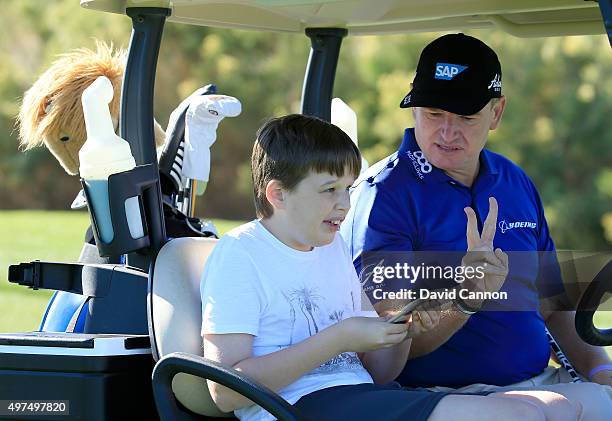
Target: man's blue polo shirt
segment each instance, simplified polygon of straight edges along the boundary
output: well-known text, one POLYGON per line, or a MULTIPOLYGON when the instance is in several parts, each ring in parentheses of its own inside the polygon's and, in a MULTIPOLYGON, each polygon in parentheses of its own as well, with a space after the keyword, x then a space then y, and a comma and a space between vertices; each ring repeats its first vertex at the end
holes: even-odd
POLYGON ((520 168, 507 159, 486 149, 481 152, 479 174, 470 189, 427 162, 416 141, 413 129, 407 129, 399 151, 369 168, 356 183, 351 193, 351 209, 341 228, 341 233, 349 247, 356 269, 360 272, 362 254, 375 251, 465 251, 467 247, 465 206, 471 206, 476 212, 480 231, 489 209, 488 198, 493 195, 499 203, 498 227, 493 245, 509 253, 509 274, 502 288, 515 303, 520 302, 522 311, 481 311, 470 317, 464 326, 445 343, 430 354, 410 360, 398 379, 404 386, 441 386, 458 387, 475 383, 505 385, 521 381, 541 373, 548 363, 550 352, 543 319, 537 310, 539 297, 555 295, 564 291, 559 269, 540 198, 532 182, 520 168), (543 265, 543 258, 548 260, 546 277, 537 272, 543 265), (511 253, 515 251, 529 251, 533 253, 511 253), (534 251, 549 251, 540 254, 534 251))

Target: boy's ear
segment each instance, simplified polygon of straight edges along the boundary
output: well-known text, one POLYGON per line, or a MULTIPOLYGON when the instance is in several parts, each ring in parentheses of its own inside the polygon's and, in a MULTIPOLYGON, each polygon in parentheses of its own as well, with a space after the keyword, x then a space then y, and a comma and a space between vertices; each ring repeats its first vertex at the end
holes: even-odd
POLYGON ((267 183, 265 192, 266 198, 271 205, 275 209, 284 209, 285 207, 284 192, 282 188, 282 183, 278 180, 271 180, 267 183))

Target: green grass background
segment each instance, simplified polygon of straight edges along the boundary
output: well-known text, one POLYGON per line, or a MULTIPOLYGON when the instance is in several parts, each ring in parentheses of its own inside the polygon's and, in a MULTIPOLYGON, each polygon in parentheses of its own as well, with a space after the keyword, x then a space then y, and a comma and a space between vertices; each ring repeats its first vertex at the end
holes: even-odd
MULTIPOLYGON (((47 290, 34 290, 8 282, 8 265, 36 260, 64 262, 73 262, 77 260, 81 250, 85 231, 90 222, 88 213, 79 211, 0 211, 0 332, 16 332, 37 330, 49 299, 54 292, 47 290)), ((221 235, 241 223, 241 221, 213 220, 221 235)))
MULTIPOLYGON (((53 292, 45 290, 35 291, 22 286, 8 283, 8 265, 36 260, 71 262, 78 258, 83 242, 83 237, 90 220, 87 212, 73 211, 0 211, 0 332, 15 332, 37 330, 49 299, 53 292)), ((595 319, 597 327, 612 328, 612 311, 598 312, 595 319)), ((241 221, 213 220, 221 235, 241 223, 241 221)), ((612 356, 612 347, 607 347, 608 354, 612 356)))

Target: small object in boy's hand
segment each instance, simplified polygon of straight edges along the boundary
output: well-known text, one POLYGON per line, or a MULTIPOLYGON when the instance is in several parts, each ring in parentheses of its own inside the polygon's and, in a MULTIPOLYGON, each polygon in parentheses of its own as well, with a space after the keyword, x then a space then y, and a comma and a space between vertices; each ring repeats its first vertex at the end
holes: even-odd
POLYGON ((414 309, 425 301, 424 299, 417 299, 412 301, 406 305, 389 319, 387 321, 390 323, 400 324, 405 322, 408 317, 414 310, 414 309))

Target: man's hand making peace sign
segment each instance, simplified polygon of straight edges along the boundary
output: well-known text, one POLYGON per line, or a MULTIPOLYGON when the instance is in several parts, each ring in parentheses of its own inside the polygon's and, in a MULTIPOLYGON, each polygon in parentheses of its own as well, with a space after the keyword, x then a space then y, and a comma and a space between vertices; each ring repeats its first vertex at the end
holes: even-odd
MULTIPOLYGON (((489 197, 489 212, 483 226, 482 235, 478 232, 477 220, 476 215, 473 209, 469 207, 464 208, 467 218, 467 227, 466 231, 467 241, 467 252, 462 261, 462 266, 482 267, 485 275, 481 278, 475 277, 462 283, 461 288, 467 288, 472 291, 485 291, 492 292, 499 291, 503 284, 508 273, 508 255, 499 248, 494 249, 493 242, 496 231, 498 211, 498 203, 494 197, 489 197)), ((466 304, 475 309, 480 308, 482 304, 482 300, 464 300, 466 304)))

